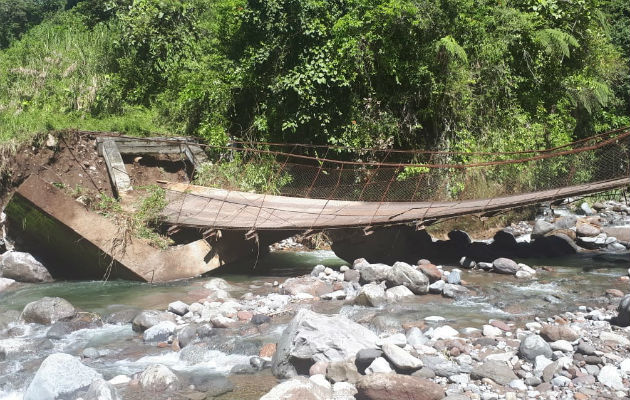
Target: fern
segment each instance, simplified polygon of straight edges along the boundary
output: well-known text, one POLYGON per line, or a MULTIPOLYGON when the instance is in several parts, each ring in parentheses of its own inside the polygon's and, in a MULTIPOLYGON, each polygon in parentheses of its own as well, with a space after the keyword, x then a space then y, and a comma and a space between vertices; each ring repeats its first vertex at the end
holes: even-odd
POLYGON ((466 52, 457 42, 451 35, 449 35, 442 38, 436 42, 435 48, 438 55, 445 53, 451 58, 458 60, 464 63, 468 61, 466 52))
POLYGON ((607 84, 598 80, 591 78, 578 77, 571 80, 571 87, 569 87, 569 91, 571 100, 574 105, 583 107, 590 115, 594 109, 595 110, 606 105, 609 101, 612 91, 607 84))
POLYGON ((559 58, 570 57, 570 47, 579 47, 579 43, 572 35, 558 29, 549 28, 538 31, 534 33, 534 41, 541 45, 544 48, 545 52, 555 58, 559 58))

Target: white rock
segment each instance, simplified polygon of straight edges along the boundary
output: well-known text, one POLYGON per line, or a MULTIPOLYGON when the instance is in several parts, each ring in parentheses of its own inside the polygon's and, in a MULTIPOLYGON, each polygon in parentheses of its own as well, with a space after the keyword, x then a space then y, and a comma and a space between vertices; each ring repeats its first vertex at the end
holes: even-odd
POLYGON ((89 387, 94 379, 103 379, 99 373, 81 363, 79 359, 68 354, 60 353, 54 353, 49 356, 43 361, 26 391, 24 395, 24 400, 54 400, 60 398, 64 398, 73 393, 81 389, 89 387))
POLYGON ((549 365, 553 363, 554 362, 543 355, 539 355, 535 357, 534 368, 534 372, 536 376, 538 376, 542 375, 543 370, 549 365))
POLYGON ((612 365, 606 365, 601 368, 597 376, 597 380, 604 385, 614 390, 623 390, 624 386, 622 380, 619 369, 612 365))
POLYGON ((562 387, 569 386, 570 382, 571 384, 571 379, 568 378, 560 375, 560 376, 555 377, 551 380, 551 384, 555 386, 562 387))
POLYGON ((189 308, 187 304, 181 301, 177 301, 170 303, 168 306, 168 311, 181 316, 185 315, 188 312, 189 308))
POLYGON ((415 370, 420 369, 423 365, 422 361, 396 345, 387 343, 382 345, 382 349, 385 355, 391 362, 397 368, 403 370, 415 370))
POLYGON ((450 375, 448 378, 452 383, 455 383, 461 385, 467 385, 470 381, 470 375, 463 373, 459 374, 450 375))
POLYGON ((327 400, 332 398, 332 394, 331 391, 315 383, 309 379, 301 376, 285 381, 276 386, 270 391, 259 399, 262 400, 274 400, 295 399, 299 398, 298 396, 306 392, 310 394, 310 399, 315 400, 327 400))
POLYGON ((540 323, 536 322, 530 322, 525 324, 526 328, 531 331, 536 331, 542 329, 542 325, 540 323))
POLYGON ((151 342, 166 341, 176 330, 177 326, 174 322, 170 321, 161 321, 144 331, 143 336, 143 340, 146 342, 151 342))
POLYGON ((15 283, 15 280, 8 278, 6 278, 0 277, 0 292, 4 290, 10 286, 15 283))
POLYGON ((455 337, 459 335, 458 331, 451 327, 447 325, 446 325, 435 328, 431 333, 430 336, 433 340, 448 339, 455 337))
POLYGON ((161 364, 156 364, 151 366, 150 366, 141 373, 139 380, 140 385, 143 389, 151 391, 159 392, 175 388, 178 383, 178 378, 169 368, 161 364))
POLYGON ((332 384, 327 380, 325 375, 321 374, 317 374, 309 377, 309 378, 313 383, 322 387, 328 390, 332 390, 332 384))
POLYGON ((445 319, 444 317, 438 316, 429 316, 424 318, 424 320, 428 322, 435 322, 444 321, 445 319))
POLYGON ((204 288, 208 289, 217 290, 222 290, 227 291, 231 289, 231 285, 224 280, 225 279, 217 278, 213 278, 204 284, 204 288))
POLYGON ((392 344, 400 347, 404 347, 407 343, 407 339, 404 333, 398 333, 393 335, 380 339, 377 341, 377 345, 381 346, 385 344, 392 344))
POLYGON ((117 375, 108 381, 110 384, 115 385, 120 385, 129 383, 131 380, 131 378, 125 375, 117 375))
POLYGON ((630 340, 620 335, 610 332, 605 331, 600 333, 600 339, 603 341, 608 341, 617 343, 626 346, 630 345, 630 340))
POLYGON ((619 366, 621 372, 627 375, 630 374, 630 358, 627 358, 621 362, 619 366))
POLYGON ((411 298, 415 296, 411 290, 405 286, 399 285, 386 290, 387 301, 391 303, 397 302, 403 299, 407 298, 411 298))
POLYGON ((389 363, 386 359, 382 357, 377 357, 370 365, 370 366, 366 368, 365 373, 366 375, 370 375, 376 373, 396 373, 392 369, 389 363))
POLYGON ((333 385, 333 400, 354 400, 355 396, 358 392, 356 388, 353 384, 346 382, 338 382, 333 385))
POLYGON ((509 383, 509 386, 514 389, 521 391, 527 391, 527 386, 523 380, 519 379, 515 379, 509 383))
POLYGON ((552 350, 557 350, 561 351, 565 353, 572 352, 573 348, 572 344, 568 341, 564 340, 559 340, 549 343, 549 344, 552 350))
POLYGON ((491 325, 483 325, 483 327, 482 331, 484 336, 489 337, 495 337, 502 336, 502 330, 498 328, 491 325))
POLYGON ((520 270, 515 273, 515 277, 521 279, 530 279, 534 276, 532 274, 526 271, 520 270))

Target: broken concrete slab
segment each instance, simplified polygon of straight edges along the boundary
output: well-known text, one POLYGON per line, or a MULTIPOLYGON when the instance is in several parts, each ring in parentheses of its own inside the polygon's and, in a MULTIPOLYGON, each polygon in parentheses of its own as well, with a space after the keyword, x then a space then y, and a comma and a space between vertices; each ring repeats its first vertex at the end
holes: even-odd
POLYGON ((211 246, 205 239, 163 250, 152 247, 146 240, 129 236, 125 229, 105 217, 87 210, 85 206, 66 195, 63 191, 35 176, 31 176, 17 190, 5 210, 11 233, 20 237, 29 252, 36 254, 44 261, 54 277, 89 279, 127 279, 153 282, 166 281, 197 276, 232 261, 232 254, 236 254, 247 242, 243 236, 229 236, 229 244, 224 237, 220 246, 211 246))

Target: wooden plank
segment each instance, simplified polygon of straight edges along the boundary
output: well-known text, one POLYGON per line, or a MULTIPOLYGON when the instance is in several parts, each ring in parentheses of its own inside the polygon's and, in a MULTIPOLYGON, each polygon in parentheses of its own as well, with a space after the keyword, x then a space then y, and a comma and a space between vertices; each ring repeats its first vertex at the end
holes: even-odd
POLYGON ((450 202, 385 202, 381 203, 346 201, 335 201, 267 195, 201 187, 187 184, 167 184, 167 199, 169 203, 163 212, 168 223, 201 228, 238 229, 318 229, 407 223, 419 221, 514 208, 567 197, 604 191, 630 185, 630 177, 613 180, 489 199, 469 200, 450 202))
POLYGON ((113 140, 105 140, 102 144, 102 152, 104 157, 111 181, 112 181, 115 191, 119 196, 132 189, 130 178, 127 172, 121 155, 116 144, 113 140))
POLYGON ((98 152, 101 156, 103 144, 107 141, 114 141, 118 148, 119 154, 184 154, 191 163, 196 167, 203 163, 208 161, 207 157, 201 146, 191 143, 191 139, 183 137, 170 138, 162 137, 146 138, 118 137, 109 137, 105 138, 101 137, 96 139, 98 152))

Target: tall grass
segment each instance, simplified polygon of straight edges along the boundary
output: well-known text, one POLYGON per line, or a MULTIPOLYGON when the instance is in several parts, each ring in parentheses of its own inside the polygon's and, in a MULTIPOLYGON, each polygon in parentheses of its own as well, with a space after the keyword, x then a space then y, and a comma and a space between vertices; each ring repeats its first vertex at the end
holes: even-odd
POLYGON ((154 122, 156 117, 155 111, 142 107, 125 109, 115 115, 97 113, 98 105, 102 98, 101 93, 110 85, 111 46, 119 35, 115 25, 98 24, 90 29, 84 23, 81 16, 72 12, 60 12, 52 18, 35 27, 4 51, 0 51, 0 142, 14 141, 26 142, 36 133, 48 130, 72 128, 121 131, 133 134, 142 134, 166 130, 154 122))

